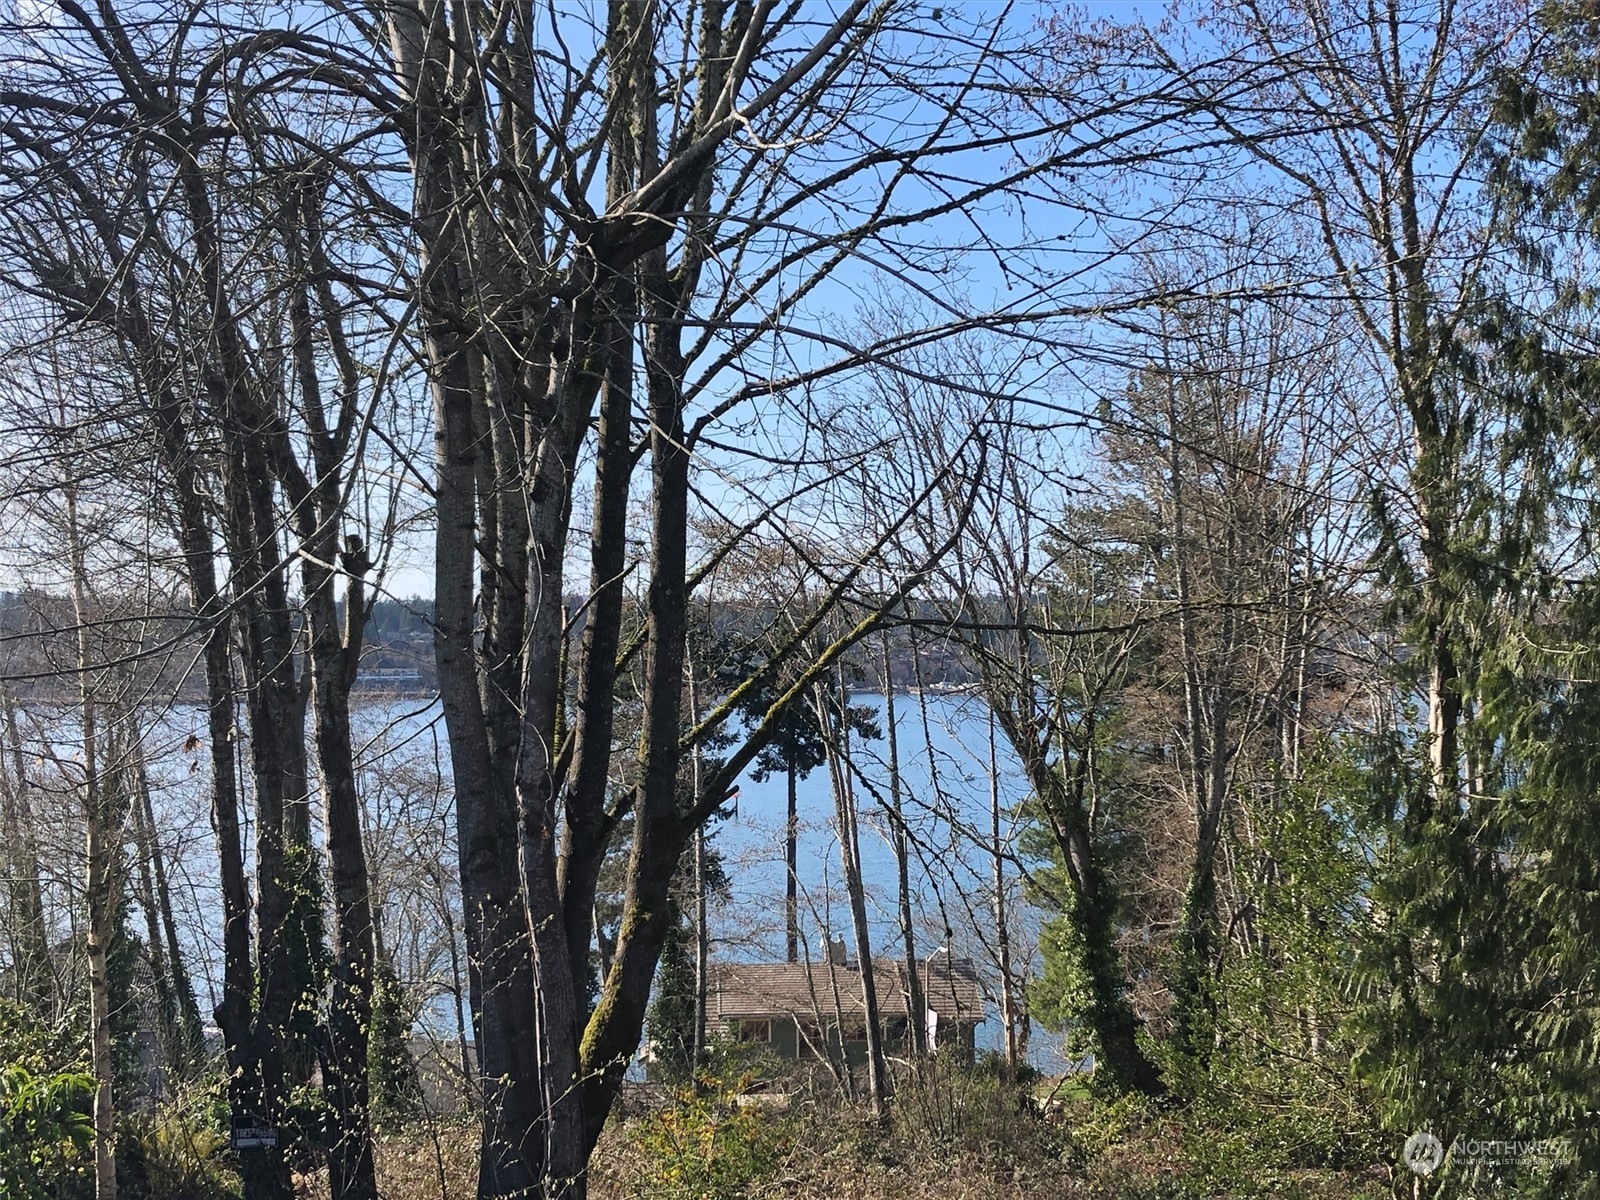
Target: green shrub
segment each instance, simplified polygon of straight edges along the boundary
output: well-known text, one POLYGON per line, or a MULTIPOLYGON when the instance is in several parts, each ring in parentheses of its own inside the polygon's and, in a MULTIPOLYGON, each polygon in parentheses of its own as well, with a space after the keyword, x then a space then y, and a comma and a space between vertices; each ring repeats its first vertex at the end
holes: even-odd
POLYGON ((28 1008, 9 1000, 0 999, 0 1062, 19 1065, 35 1076, 53 1075, 62 1072, 88 1073, 89 1069, 88 1049, 82 1031, 67 1021, 50 1025, 28 1008))
POLYGON ((69 1023, 48 1024, 26 1006, 0 999, 0 1108, 0 1196, 8 1200, 31 1200, 72 1195, 92 1188, 93 1171, 91 1106, 95 1088, 81 1036, 69 1023))
POLYGON ((1094 1095, 1091 1090, 1091 1099, 1075 1101, 1069 1107, 1074 1140, 1085 1157, 1094 1158, 1104 1156, 1130 1139, 1145 1140, 1158 1118, 1161 1103, 1139 1093, 1127 1092, 1107 1098, 1094 1095))
MULTIPOLYGON (((675 1106, 643 1117, 632 1130, 634 1146, 642 1159, 642 1178, 637 1191, 664 1200, 743 1200, 773 1178, 785 1162, 794 1140, 788 1119, 751 1108, 739 1108, 733 1091, 705 1090, 698 1095, 685 1091, 675 1106)), ((714 1089, 718 1081, 706 1080, 714 1089)))
POLYGON ((131 1115, 125 1120, 118 1145, 120 1195, 132 1200, 227 1200, 240 1195, 240 1184, 230 1162, 225 1108, 218 1109, 213 1093, 198 1091, 163 1104, 152 1112, 131 1115))
POLYGON ((1220 1056, 1210 1076, 1183 1113, 1185 1157, 1196 1179, 1241 1195, 1260 1194, 1277 1195, 1294 1172, 1313 1170, 1347 1171, 1381 1161, 1381 1143, 1369 1110, 1344 1077, 1327 1064, 1298 1064, 1273 1056, 1252 1062, 1242 1055, 1220 1056))
POLYGON ((89 1113, 95 1086, 91 1077, 72 1071, 38 1076, 16 1061, 0 1069, 0 1195, 9 1200, 48 1200, 85 1179, 90 1162, 93 1128, 89 1113))
POLYGON ((377 971, 374 984, 368 1054, 371 1104, 375 1126, 380 1129, 393 1129, 416 1117, 422 1109, 421 1084, 417 1064, 410 1048, 410 1032, 416 1020, 416 1004, 407 989, 401 985, 391 965, 384 962, 377 971))

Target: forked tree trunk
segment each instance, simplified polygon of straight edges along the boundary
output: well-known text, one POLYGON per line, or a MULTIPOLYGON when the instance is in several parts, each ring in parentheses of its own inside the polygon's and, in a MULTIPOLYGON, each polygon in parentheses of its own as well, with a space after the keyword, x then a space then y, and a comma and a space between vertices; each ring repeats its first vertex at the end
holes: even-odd
MULTIPOLYGON (((169 1075, 180 1069, 186 1057, 182 1047, 183 1034, 176 995, 167 962, 167 949, 158 909, 152 865, 154 837, 150 825, 146 820, 138 780, 134 780, 130 822, 137 854, 136 898, 144 916, 147 956, 156 993, 159 1022, 159 1046, 162 1069, 169 1075)), ((126 743, 129 755, 138 754, 138 735, 130 719, 126 743)))
POLYGON ((883 1048, 883 1034, 871 945, 860 854, 858 821, 849 763, 849 696, 840 667, 837 679, 837 727, 830 729, 830 706, 821 681, 814 690, 814 705, 818 721, 823 731, 834 797, 842 864, 856 945, 865 1028, 869 1104, 875 1117, 885 1117, 891 1088, 883 1048))
POLYGON ((202 1049, 202 1029, 198 1008, 178 937, 165 863, 155 825, 153 802, 142 742, 137 725, 130 714, 126 721, 126 774, 129 781, 129 821, 138 855, 138 898, 145 915, 147 947, 161 1011, 163 1048, 167 1072, 181 1075, 195 1067, 202 1049))

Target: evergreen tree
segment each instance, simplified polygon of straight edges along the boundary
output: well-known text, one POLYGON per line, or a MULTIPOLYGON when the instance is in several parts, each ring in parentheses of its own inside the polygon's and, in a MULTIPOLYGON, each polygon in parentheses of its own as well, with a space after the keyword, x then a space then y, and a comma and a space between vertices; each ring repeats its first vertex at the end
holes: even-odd
MULTIPOLYGON (((1600 825, 1600 689, 1596 689, 1600 574, 1590 533, 1596 520, 1594 398, 1600 378, 1593 353, 1592 284, 1584 274, 1585 244, 1600 230, 1600 115, 1600 29, 1589 6, 1559 3, 1544 10, 1542 70, 1505 78, 1499 101, 1500 137, 1493 179, 1506 210, 1499 232, 1529 275, 1486 280, 1434 386, 1456 419, 1419 465, 1441 521, 1424 579, 1402 552, 1387 512, 1377 510, 1384 571, 1394 588, 1396 612, 1424 650, 1405 667, 1428 671, 1446 646, 1458 670, 1453 702, 1460 713, 1459 751, 1442 779, 1437 736, 1422 744, 1399 731, 1368 761, 1383 849, 1358 971, 1357 1068, 1375 1087, 1382 1115, 1393 1129, 1430 1128, 1447 1147, 1458 1137, 1545 1139, 1553 1153, 1499 1166, 1499 1183, 1523 1196, 1600 1196, 1600 1144, 1591 1125, 1600 1097, 1592 1067, 1600 1015, 1592 980, 1600 952, 1600 844, 1593 833, 1600 825)), ((1448 1162, 1438 1189, 1469 1185, 1482 1164, 1448 1162)))
MULTIPOLYGON (((749 774, 757 783, 779 775, 786 780, 786 877, 785 936, 786 959, 791 962, 799 960, 798 861, 798 809, 797 784, 826 762, 828 739, 846 730, 852 735, 874 740, 883 736, 871 707, 844 704, 830 693, 824 698, 824 710, 831 730, 825 729, 814 704, 803 700, 789 704, 778 719, 774 735, 767 747, 757 756, 749 774)), ((743 705, 744 714, 754 719, 770 710, 782 693, 772 681, 750 692, 743 705)))
POLYGON ((695 1039, 696 981, 692 954, 693 934, 674 902, 669 936, 665 941, 655 976, 654 998, 649 1009, 648 1030, 654 1054, 653 1075, 663 1081, 682 1084, 692 1077, 695 1039))

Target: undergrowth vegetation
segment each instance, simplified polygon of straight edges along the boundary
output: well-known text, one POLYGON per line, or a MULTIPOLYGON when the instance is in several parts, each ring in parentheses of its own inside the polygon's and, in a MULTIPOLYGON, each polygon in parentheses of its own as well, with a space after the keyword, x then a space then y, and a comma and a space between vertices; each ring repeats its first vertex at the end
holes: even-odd
POLYGON ((1299 1197, 1305 1200, 1375 1200, 1392 1194, 1380 1147, 1371 1136, 1344 1123, 1323 1096, 1263 1089, 1251 1106, 1218 1094, 1183 1102, 1096 1097, 1077 1080, 1011 1083, 992 1070, 954 1068, 939 1062, 899 1080, 890 1118, 875 1121, 863 1107, 821 1094, 787 1110, 741 1102, 734 1088, 681 1093, 661 1109, 626 1120, 609 1131, 592 1180, 594 1193, 607 1197, 658 1197, 662 1200, 757 1200, 768 1197, 936 1197, 947 1200, 1021 1196, 1052 1200, 1198 1200, 1215 1197, 1299 1197))
MULTIPOLYGON (((1261 1079, 1255 1092, 1216 1090, 1182 1103, 1134 1096, 1097 1097, 1077 1078, 1010 1083, 994 1071, 935 1064, 899 1079, 891 1115, 879 1122, 862 1106, 825 1090, 798 1092, 788 1108, 747 1087, 750 1081, 703 1080, 700 1089, 642 1090, 605 1133, 591 1172, 591 1195, 600 1200, 922 1200, 1000 1200, 1218 1200, 1266 1196, 1286 1200, 1375 1200, 1400 1195, 1379 1140, 1347 1119, 1356 1112, 1303 1081, 1261 1079)), ((135 1200, 229 1200, 240 1195, 220 1108, 208 1092, 123 1118, 118 1145, 120 1195, 135 1200)), ((467 1200, 476 1194, 477 1122, 464 1113, 392 1124, 378 1140, 378 1183, 383 1200, 467 1200)), ((63 1122, 20 1161, 15 1110, 0 1142, 6 1200, 85 1200, 93 1194, 87 1155, 86 1099, 56 1095, 66 1110, 40 1109, 38 1118, 63 1122)), ((308 1199, 327 1195, 326 1169, 310 1164, 295 1176, 297 1194, 308 1199)), ((7 1102, 16 1102, 15 1074, 7 1072, 7 1102)))
MULTIPOLYGON (((934 1197, 941 1200, 1024 1197, 1046 1200, 1198 1200, 1202 1197, 1299 1197, 1305 1200, 1377 1200, 1390 1194, 1396 1148, 1379 1137, 1356 1085, 1314 1063, 1288 1067, 1284 1058, 1218 1050, 1203 1072, 1164 1062, 1165 1075, 1184 1082, 1184 1091, 1158 1100, 1132 1093, 1112 1095, 1085 1074, 1045 1080, 1026 1070, 1014 1081, 992 1055, 973 1067, 935 1056, 912 1070, 899 1063, 888 1117, 878 1120, 823 1072, 810 1075, 731 1045, 715 1056, 721 1072, 675 1091, 663 1085, 629 1086, 591 1166, 591 1195, 603 1200, 733 1200, 934 1197)), ((0 1197, 4 1200, 86 1200, 93 1195, 91 1080, 81 1071, 82 1047, 70 1036, 0 1009, 0 1046, 9 1061, 0 1075, 0 1197)), ((236 1200, 241 1194, 222 1081, 209 1077, 172 1083, 163 1103, 126 1112, 119 1118, 116 1147, 119 1200, 236 1200)), ((478 1120, 470 1110, 440 1117, 419 1106, 384 1120, 377 1145, 378 1194, 386 1200, 468 1200, 476 1194, 478 1120)), ((308 1200, 328 1193, 325 1151, 308 1131, 293 1177, 297 1193, 308 1200)))
MULTIPOLYGON (((778 1107, 765 1093, 745 1091, 748 1080, 704 1079, 700 1089, 642 1090, 630 1095, 627 1111, 606 1130, 591 1169, 590 1194, 600 1200, 848 1200, 1214 1200, 1267 1196, 1284 1200, 1377 1200, 1408 1193, 1394 1190, 1382 1148, 1367 1132, 1341 1129, 1326 1096, 1295 1094, 1292 1080, 1269 1096, 1265 1080, 1253 1104, 1219 1094, 1183 1102, 1097 1097, 1077 1078, 1009 1083, 993 1070, 956 1068, 937 1062, 919 1074, 900 1077, 890 1117, 875 1121, 864 1107, 825 1090, 798 1091, 789 1107, 778 1107)), ((411 1121, 379 1138, 378 1174, 384 1200, 466 1200, 474 1194, 476 1150, 473 1122, 463 1119, 411 1121)), ((323 1195, 326 1179, 318 1172, 298 1179, 303 1197, 323 1195)))

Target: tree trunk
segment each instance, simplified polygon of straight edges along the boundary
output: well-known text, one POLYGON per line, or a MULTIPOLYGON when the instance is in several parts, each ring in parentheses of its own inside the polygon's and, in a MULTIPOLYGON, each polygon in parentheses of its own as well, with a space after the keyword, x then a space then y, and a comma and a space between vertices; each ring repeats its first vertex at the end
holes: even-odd
POLYGON ((95 1086, 92 1110, 96 1200, 116 1200, 114 1072, 107 959, 116 928, 116 864, 121 846, 106 827, 107 810, 105 790, 99 773, 96 686, 92 676, 92 651, 86 570, 74 485, 64 488, 75 623, 77 627, 77 669, 80 695, 84 809, 86 821, 86 850, 87 944, 91 1063, 95 1086))
MULTIPOLYGON (((650 984, 672 919, 671 885, 694 829, 685 819, 680 785, 689 599, 687 568, 691 453, 683 423, 683 381, 687 367, 680 347, 681 324, 669 318, 685 300, 666 275, 664 250, 653 252, 641 263, 640 278, 647 312, 661 318, 646 324, 644 357, 651 461, 651 579, 645 600, 647 624, 644 701, 634 800, 634 839, 628 862, 628 883, 613 963, 583 1037, 582 1061, 585 1078, 585 1154, 593 1150, 643 1025, 650 984)), ((646 122, 641 161, 654 161, 653 126, 646 122)), ((654 94, 641 78, 641 96, 654 94)))
POLYGON ((1110 1080, 1113 1088, 1128 1088, 1154 1097, 1166 1093, 1159 1072, 1137 1042, 1140 1022, 1127 1000, 1128 983, 1115 938, 1116 901, 1095 851, 1086 803, 1095 731, 1092 720, 1083 732, 1076 752, 1062 744, 1063 767, 1055 766, 1046 756, 1047 749, 1035 735, 1031 716, 1021 721, 1013 711, 1000 706, 996 711, 1001 727, 1027 775, 1061 855, 1073 893, 1069 917, 1083 946, 1082 968, 1088 980, 1089 999, 1080 1018, 1093 1034, 1100 1051, 1095 1073, 1110 1080))
MULTIPOLYGON (((926 1051, 926 1007, 917 958, 913 907, 910 887, 909 838, 904 816, 898 749, 897 715, 888 634, 886 630, 881 641, 887 746, 887 765, 891 805, 892 846, 896 861, 898 912, 903 954, 904 991, 907 1024, 906 1051, 915 1060, 926 1051)), ((912 653, 918 654, 913 632, 912 653)))
MULTIPOLYGON (((223 997, 214 1014, 222 1032, 228 1069, 229 1108, 234 1119, 271 1119, 263 1090, 262 1036, 253 1019, 257 982, 251 947, 250 892, 246 881, 235 753, 237 742, 236 700, 229 642, 234 619, 219 590, 204 485, 197 476, 195 451, 190 447, 180 401, 169 390, 157 389, 156 423, 165 463, 176 484, 185 569, 197 619, 205 623, 204 652, 212 824, 216 837, 223 908, 223 997)), ((240 1172, 245 1200, 287 1200, 292 1191, 282 1147, 241 1151, 240 1172)))
POLYGON ((256 805, 257 953, 259 968, 256 1040, 261 1067, 262 1119, 281 1124, 290 1086, 309 1077, 311 1061, 306 1014, 314 1010, 320 985, 322 900, 314 850, 310 842, 303 689, 296 673, 296 638, 277 502, 286 467, 280 416, 252 366, 252 355, 233 304, 212 179, 193 156, 179 152, 172 161, 192 234, 194 270, 205 299, 213 352, 202 383, 221 430, 220 470, 226 547, 235 573, 252 584, 240 597, 241 664, 249 723, 256 805))
POLYGON ((165 962, 178 1007, 180 1042, 184 1065, 189 1068, 198 1063, 204 1049, 202 1024, 191 977, 185 963, 178 933, 165 860, 156 830, 152 799, 144 755, 139 747, 134 761, 137 801, 142 808, 143 823, 149 837, 149 858, 155 892, 155 901, 166 945, 165 962))
MULTIPOLYGON (((85 740, 86 800, 89 809, 86 854, 86 888, 88 900, 87 950, 90 1003, 91 1061, 96 1086, 92 1115, 94 1134, 95 1200, 116 1200, 114 1075, 107 957, 115 929, 113 863, 114 852, 97 810, 101 801, 94 752, 85 740)), ((86 699, 83 725, 86 738, 96 736, 92 703, 86 699)))
MULTIPOLYGON (((168 970, 165 938, 161 926, 152 867, 154 852, 154 830, 145 818, 143 798, 136 777, 131 802, 131 824, 137 859, 136 897, 144 916, 146 936, 146 951, 157 999, 160 1060, 164 1074, 170 1077, 186 1060, 183 1045, 183 1034, 175 990, 168 970)), ((130 719, 126 743, 127 754, 139 755, 138 733, 130 719)))
MULTIPOLYGON (((365 577, 372 564, 360 535, 339 536, 345 519, 344 474, 349 406, 360 385, 345 342, 337 301, 314 280, 326 270, 321 187, 307 182, 291 190, 285 198, 293 366, 299 389, 315 478, 307 478, 288 444, 281 446, 285 490, 290 501, 302 570, 314 741, 324 812, 335 927, 331 996, 317 1045, 330 1112, 329 1180, 332 1200, 377 1200, 370 1106, 369 1051, 377 952, 350 721, 350 694, 357 676, 367 614, 365 577), (341 401, 330 424, 316 349, 319 326, 312 297, 321 301, 321 329, 341 371, 341 401), (347 580, 342 631, 335 594, 337 561, 347 580)), ((298 821, 290 816, 289 837, 299 839, 298 821)))
POLYGON ((18 1002, 28 1006, 45 1019, 54 1019, 55 983, 46 930, 36 837, 32 818, 26 760, 19 733, 15 703, 8 689, 0 686, 0 704, 4 718, 4 730, 10 762, 0 761, 0 829, 4 832, 8 906, 15 994, 18 1002))
MULTIPOLYGON (((523 690, 530 545, 526 475, 539 431, 526 410, 525 392, 549 361, 525 363, 510 381, 500 379, 479 340, 466 331, 479 289, 498 285, 504 245, 467 213, 477 211, 470 154, 489 141, 480 105, 458 105, 460 77, 478 68, 450 48, 475 32, 450 27, 443 6, 392 4, 386 11, 395 82, 406 103, 404 122, 412 168, 421 314, 428 381, 435 409, 435 658, 455 791, 457 841, 472 1010, 482 1092, 479 1197, 536 1196, 547 1164, 540 1052, 547 1039, 540 1026, 528 907, 519 860, 518 744, 523 732, 516 709, 523 690)), ((539 595, 546 607, 560 604, 560 590, 539 595)), ((552 736, 529 723, 530 738, 552 736)), ((562 507, 559 493, 544 502, 562 507)))
POLYGON ((883 1048, 883 1030, 877 992, 860 856, 858 820, 849 770, 849 696, 840 666, 837 679, 837 727, 830 730, 830 707, 821 682, 815 686, 814 703, 819 725, 823 728, 835 801, 842 862, 856 946, 865 1024, 869 1104, 875 1117, 885 1117, 890 1090, 883 1048))
MULTIPOLYGON (((695 825, 693 837, 693 868, 695 963, 695 997, 691 1076, 698 1088, 706 1051, 708 990, 709 986, 709 937, 706 883, 706 831, 704 822, 695 825)), ((698 725, 701 718, 700 690, 693 657, 686 650, 691 725, 698 725)), ((699 797, 703 783, 702 749, 698 741, 691 752, 691 796, 699 797)))
POLYGON ((1012 973, 1001 823, 1001 814, 995 716, 992 707, 989 712, 988 735, 992 863, 993 911, 996 927, 995 953, 1001 991, 1001 1016, 1004 1039, 1005 1067, 1008 1079, 1015 1080, 1019 1063, 1018 1042, 1018 1014, 1012 973))
MULTIPOLYGON (((1217 938, 1216 860, 1227 799, 1230 726, 1235 700, 1232 670, 1236 623, 1235 609, 1224 605, 1219 618, 1220 628, 1208 657, 1222 666, 1212 671, 1203 664, 1190 565, 1188 497, 1182 456, 1183 428, 1177 408, 1176 385, 1168 380, 1165 411, 1168 452, 1167 507, 1171 513, 1170 532, 1176 564, 1185 737, 1180 737, 1179 760, 1184 769, 1195 823, 1195 841, 1176 941, 1176 966, 1173 984, 1175 1039, 1184 1052, 1203 1062, 1210 1053, 1215 1000, 1211 983, 1217 938)), ((1212 581, 1227 595, 1235 594, 1232 577, 1212 581)))
POLYGON ((627 518, 633 467, 633 355, 626 327, 619 322, 612 327, 599 415, 588 615, 584 626, 577 683, 576 710, 586 716, 575 728, 559 885, 568 940, 568 957, 575 975, 586 985, 593 939, 592 917, 599 879, 615 822, 607 817, 606 802, 612 765, 617 662, 626 596, 624 585, 628 549, 627 518))
POLYGON ((498 769, 489 742, 489 727, 478 685, 474 591, 476 527, 474 498, 479 465, 473 409, 476 403, 464 342, 440 322, 428 335, 438 425, 435 656, 455 788, 458 856, 468 955, 469 987, 480 1067, 482 1135, 478 1189, 480 1197, 532 1195, 542 1171, 542 1147, 530 1138, 541 1112, 532 960, 517 871, 517 824, 509 771, 498 769))
MULTIPOLYGON (((376 1200, 377 1188, 372 1143, 368 1057, 375 964, 374 932, 350 726, 349 693, 355 679, 366 612, 363 579, 369 565, 361 539, 352 537, 340 559, 348 575, 344 636, 339 636, 332 592, 332 572, 311 562, 319 555, 307 555, 307 605, 310 624, 316 749, 324 802, 335 919, 335 957, 332 988, 322 1050, 324 1082, 335 1126, 329 1153, 330 1192, 333 1200, 376 1200)), ((323 513, 322 522, 330 532, 337 529, 337 513, 323 513)), ((323 545, 324 563, 333 561, 332 544, 323 545)))
POLYGON ((785 882, 785 935, 786 961, 793 963, 799 961, 799 920, 797 854, 798 820, 797 803, 797 777, 795 764, 791 753, 786 764, 785 882))
MULTIPOLYGON (((199 479, 179 400, 167 389, 159 387, 156 420, 164 461, 175 480, 185 569, 197 619, 205 623, 204 648, 208 749, 211 772, 211 817, 216 839, 223 906, 223 997, 214 1014, 222 1032, 228 1069, 229 1108, 235 1119, 263 1119, 270 1115, 263 1091, 262 1038, 252 1018, 256 999, 256 972, 251 949, 250 892, 246 882, 235 749, 237 742, 236 701, 229 641, 234 619, 217 586, 214 546, 206 509, 205 486, 199 479)), ((281 1148, 247 1150, 240 1153, 240 1172, 245 1200, 287 1200, 292 1190, 281 1148)))

